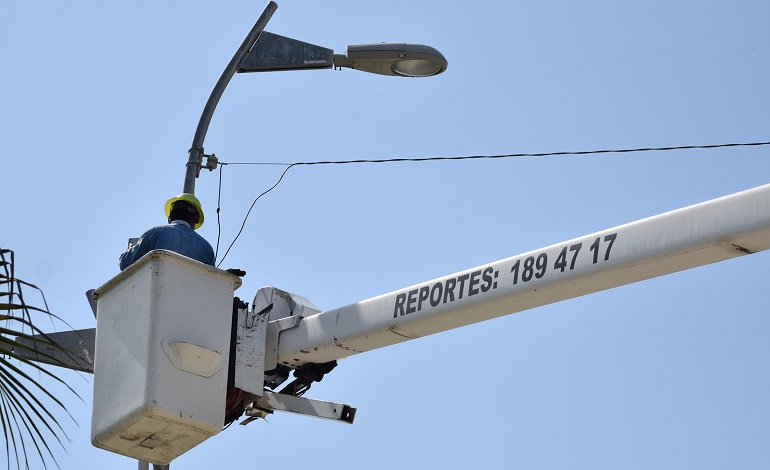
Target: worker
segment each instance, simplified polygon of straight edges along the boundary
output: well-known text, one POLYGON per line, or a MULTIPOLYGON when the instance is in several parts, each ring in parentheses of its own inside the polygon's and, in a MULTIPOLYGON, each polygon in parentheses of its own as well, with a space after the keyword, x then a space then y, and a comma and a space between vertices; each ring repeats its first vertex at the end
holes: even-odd
POLYGON ((151 250, 162 249, 172 251, 209 265, 214 266, 216 258, 213 248, 202 236, 195 232, 204 223, 204 214, 199 201, 193 194, 185 193, 169 199, 165 204, 165 211, 168 221, 168 225, 155 226, 146 231, 138 240, 136 244, 130 246, 119 258, 119 268, 123 271, 151 250))

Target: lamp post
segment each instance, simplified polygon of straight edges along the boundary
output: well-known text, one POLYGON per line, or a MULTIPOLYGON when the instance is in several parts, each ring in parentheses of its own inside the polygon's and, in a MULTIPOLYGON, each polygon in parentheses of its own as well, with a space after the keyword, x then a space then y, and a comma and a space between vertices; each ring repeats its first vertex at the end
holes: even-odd
POLYGON ((228 64, 214 87, 201 115, 191 146, 188 152, 188 158, 183 189, 183 193, 194 194, 195 180, 199 173, 204 155, 203 144, 214 111, 226 87, 236 71, 238 66, 257 40, 259 36, 278 7, 275 2, 270 1, 228 64))
POLYGON ((254 72, 292 70, 338 68, 345 67, 383 75, 409 77, 426 77, 440 74, 447 68, 448 62, 441 53, 432 47, 418 44, 398 43, 382 43, 347 46, 346 54, 334 54, 333 50, 263 31, 279 5, 270 1, 228 64, 214 87, 201 115, 188 155, 183 188, 183 192, 194 194, 195 180, 199 175, 201 168, 215 169, 217 165, 216 157, 204 153, 203 143, 214 111, 227 85, 236 72, 254 72), (203 164, 204 157, 208 160, 203 164))

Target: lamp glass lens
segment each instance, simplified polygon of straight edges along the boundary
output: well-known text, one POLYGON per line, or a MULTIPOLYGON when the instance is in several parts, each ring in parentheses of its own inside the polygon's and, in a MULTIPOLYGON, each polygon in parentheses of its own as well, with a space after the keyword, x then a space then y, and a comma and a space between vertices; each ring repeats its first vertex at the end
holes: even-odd
POLYGON ((411 77, 425 77, 435 75, 441 72, 443 67, 439 64, 423 59, 410 59, 395 62, 391 67, 391 69, 395 74, 411 77))

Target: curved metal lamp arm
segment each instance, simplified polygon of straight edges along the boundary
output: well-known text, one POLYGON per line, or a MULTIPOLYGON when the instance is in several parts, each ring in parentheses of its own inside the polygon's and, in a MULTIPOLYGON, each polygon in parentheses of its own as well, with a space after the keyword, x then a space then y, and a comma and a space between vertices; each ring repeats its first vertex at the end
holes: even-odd
POLYGON ((213 113, 226 87, 237 70, 238 66, 257 40, 279 5, 274 2, 270 1, 228 64, 214 87, 201 115, 189 152, 183 188, 184 193, 194 194, 195 180, 199 173, 203 155, 203 145, 213 113))

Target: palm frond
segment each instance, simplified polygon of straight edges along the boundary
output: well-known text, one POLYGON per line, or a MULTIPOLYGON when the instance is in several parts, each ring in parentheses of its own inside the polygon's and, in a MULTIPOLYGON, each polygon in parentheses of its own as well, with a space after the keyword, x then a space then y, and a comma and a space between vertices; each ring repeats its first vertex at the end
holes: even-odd
POLYGON ((0 321, 5 322, 0 328, 0 407, 0 424, 5 440, 5 450, 8 457, 7 467, 11 468, 13 460, 17 469, 30 468, 30 460, 38 459, 47 470, 49 461, 59 466, 54 454, 56 448, 48 445, 52 438, 63 450, 68 437, 57 415, 63 410, 70 421, 74 419, 61 399, 47 389, 41 381, 45 377, 63 385, 73 394, 79 398, 74 389, 45 365, 34 360, 35 357, 57 360, 41 348, 47 346, 58 347, 40 328, 41 322, 68 325, 59 317, 51 313, 44 295, 36 285, 16 278, 14 270, 14 252, 8 249, 0 249, 0 306, 0 321), (44 306, 33 306, 25 298, 24 288, 36 290, 44 306), (34 340, 31 345, 20 340, 34 340), (38 379, 26 371, 33 370, 38 379))

